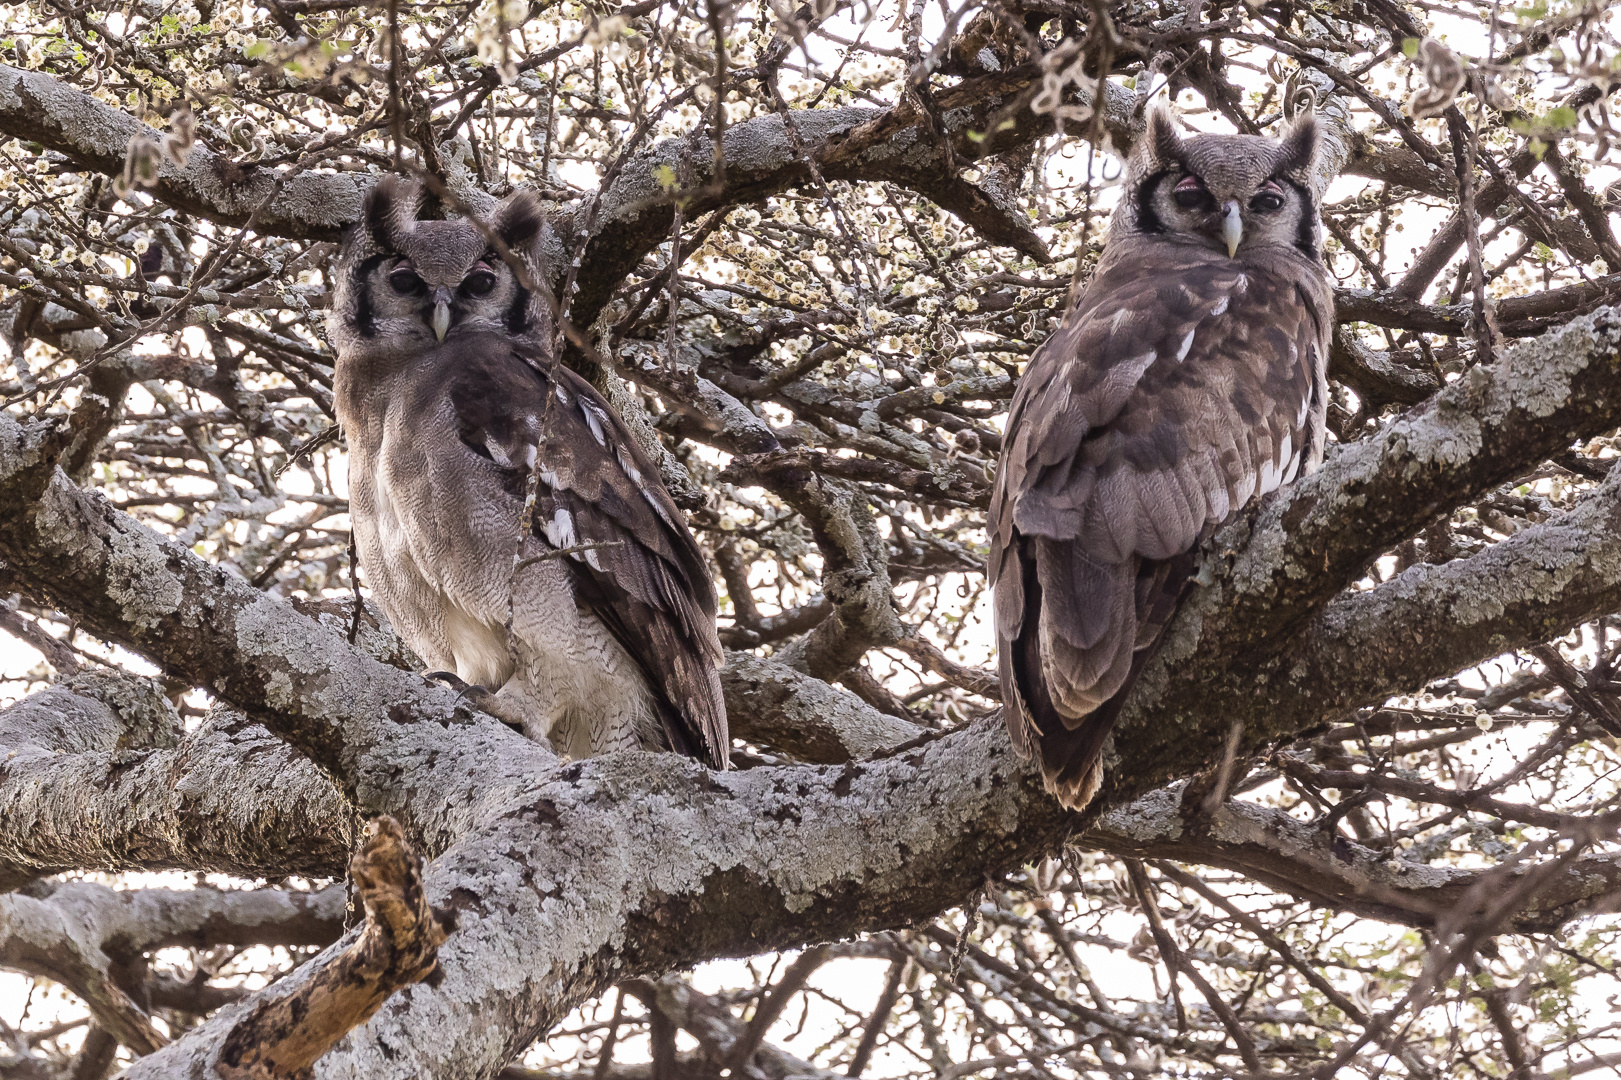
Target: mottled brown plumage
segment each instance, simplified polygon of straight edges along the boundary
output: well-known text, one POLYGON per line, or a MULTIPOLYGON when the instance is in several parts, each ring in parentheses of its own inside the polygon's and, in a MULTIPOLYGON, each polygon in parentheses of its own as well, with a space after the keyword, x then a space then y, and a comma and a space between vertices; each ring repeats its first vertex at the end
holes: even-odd
MULTIPOLYGON (((337 411, 349 444, 350 501, 361 560, 377 598, 397 631, 428 664, 497 691, 488 706, 571 757, 637 747, 666 747, 725 768, 730 745, 717 669, 723 659, 715 627, 716 595, 706 562, 652 464, 602 394, 554 358, 550 318, 473 222, 421 220, 423 194, 415 184, 389 179, 378 185, 338 264, 331 330, 338 352, 334 383, 337 411), (530 472, 538 478, 531 534, 519 536, 530 472)), ((520 193, 497 208, 486 224, 531 270, 542 221, 533 197, 520 193)))
POLYGON ((1244 136, 1179 137, 1169 114, 1155 111, 1129 166, 1125 192, 1097 272, 1024 372, 1011 407, 992 501, 990 562, 1005 718, 1018 751, 1038 759, 1046 787, 1071 808, 1085 807, 1101 782, 1100 755, 1121 706, 1188 586, 1198 544, 1253 500, 1319 465, 1323 454, 1332 297, 1320 259, 1320 228, 1310 176, 1318 129, 1308 116, 1280 141, 1244 136))

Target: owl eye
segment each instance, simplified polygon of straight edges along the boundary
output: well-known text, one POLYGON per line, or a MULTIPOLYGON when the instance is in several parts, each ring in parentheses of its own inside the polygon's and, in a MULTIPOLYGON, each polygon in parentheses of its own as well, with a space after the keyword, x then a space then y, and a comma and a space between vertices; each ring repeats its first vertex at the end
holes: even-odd
POLYGON ((472 273, 462 282, 462 290, 470 296, 484 296, 491 292, 496 283, 496 277, 490 270, 480 268, 472 273))
POLYGON ((1189 176, 1181 180, 1173 190, 1173 199, 1178 206, 1184 209, 1194 209, 1207 206, 1212 202, 1211 198, 1203 183, 1197 177, 1189 176))
POLYGON ((1281 192, 1266 188, 1253 197, 1249 204, 1251 209, 1260 212, 1269 212, 1278 210, 1283 206, 1284 200, 1281 192))
POLYGON ((389 274, 389 283, 396 293, 403 296, 422 295, 426 290, 426 284, 415 271, 408 266, 399 266, 389 274))

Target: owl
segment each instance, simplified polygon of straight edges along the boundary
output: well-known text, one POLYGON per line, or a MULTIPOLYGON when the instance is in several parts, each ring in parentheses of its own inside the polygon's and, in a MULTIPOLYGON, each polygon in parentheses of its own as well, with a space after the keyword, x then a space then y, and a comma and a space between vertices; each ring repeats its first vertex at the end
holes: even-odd
POLYGON ((555 358, 550 312, 502 258, 493 235, 528 269, 533 282, 543 215, 531 193, 515 193, 483 221, 426 219, 424 190, 414 182, 390 176, 374 187, 336 262, 329 332, 337 353, 334 378, 336 412, 348 444, 350 507, 360 560, 378 601, 400 636, 429 664, 485 690, 480 704, 571 758, 633 748, 667 748, 725 769, 730 745, 720 684, 715 589, 705 560, 647 455, 601 393, 555 358), (521 526, 532 475, 536 497, 527 534, 521 526))
POLYGON ((1322 258, 1320 217, 1311 178, 1320 138, 1316 119, 1306 114, 1279 140, 1247 135, 1181 137, 1169 112, 1155 109, 1127 165, 1124 191, 1096 271, 1028 365, 1012 400, 989 513, 989 563, 1005 720, 1018 752, 1037 759, 1046 788, 1071 809, 1084 808, 1100 786, 1103 748, 1121 706, 1189 585, 1198 545, 1248 504, 1320 465, 1324 452, 1332 294, 1322 258))

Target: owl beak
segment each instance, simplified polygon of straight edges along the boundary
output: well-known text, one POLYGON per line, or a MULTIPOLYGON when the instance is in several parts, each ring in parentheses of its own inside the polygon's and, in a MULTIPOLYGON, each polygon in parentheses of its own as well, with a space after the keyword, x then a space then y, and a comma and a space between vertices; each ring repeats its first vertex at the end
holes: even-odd
POLYGON ((1223 216, 1221 226, 1221 236, 1228 248, 1230 257, 1234 257, 1242 239, 1243 229, 1240 207, 1237 201, 1230 200, 1223 205, 1223 216))
POLYGON ((451 312, 452 294, 448 287, 440 286, 433 293, 434 308, 430 324, 438 341, 443 341, 451 324, 451 312))

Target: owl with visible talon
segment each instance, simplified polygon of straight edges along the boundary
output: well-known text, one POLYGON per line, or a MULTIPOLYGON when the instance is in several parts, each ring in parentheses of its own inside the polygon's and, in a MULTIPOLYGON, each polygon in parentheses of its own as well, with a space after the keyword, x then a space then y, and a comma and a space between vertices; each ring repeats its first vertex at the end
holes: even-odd
POLYGON ((374 188, 337 261, 329 329, 336 349, 335 408, 348 444, 350 502, 359 557, 377 599, 400 636, 424 661, 469 685, 476 703, 572 758, 634 748, 665 748, 726 768, 730 745, 718 671, 723 656, 715 627, 716 595, 707 563, 649 458, 601 393, 554 357, 551 313, 523 282, 539 280, 535 254, 544 222, 537 198, 519 191, 484 220, 428 220, 424 190, 412 181, 388 176, 374 188), (530 531, 521 530, 530 484, 536 494, 530 531))

